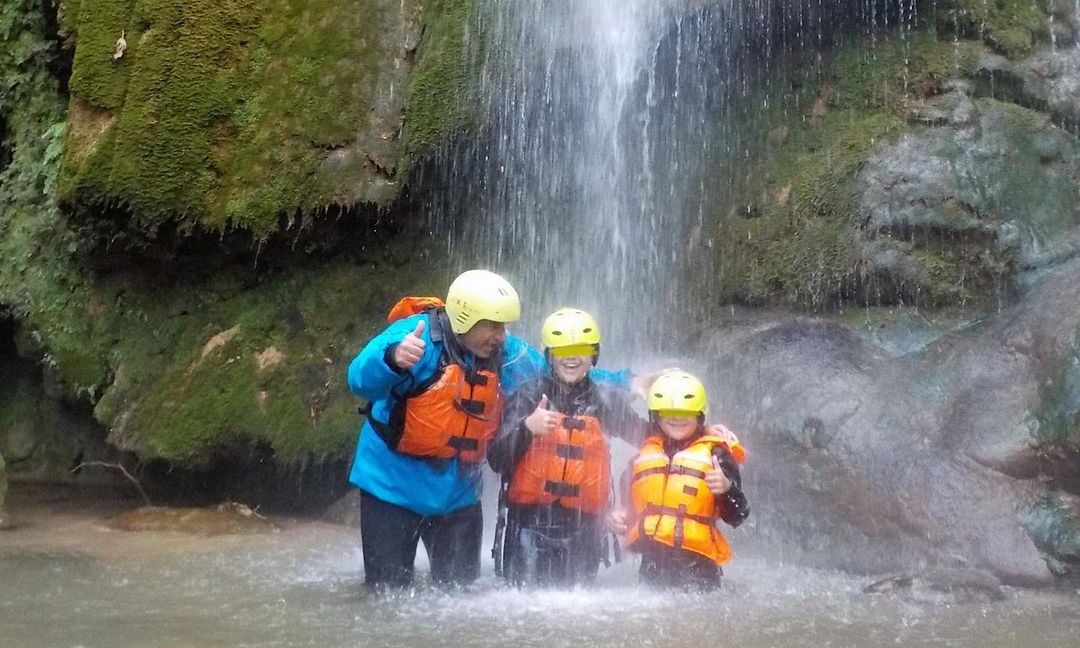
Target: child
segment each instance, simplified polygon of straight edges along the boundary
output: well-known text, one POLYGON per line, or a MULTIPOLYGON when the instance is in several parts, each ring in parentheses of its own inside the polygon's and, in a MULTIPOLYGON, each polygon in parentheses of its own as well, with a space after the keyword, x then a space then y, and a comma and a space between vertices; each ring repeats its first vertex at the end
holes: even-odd
POLYGON ((488 447, 488 460, 493 469, 503 475, 508 512, 503 549, 504 576, 514 584, 566 586, 594 581, 601 558, 601 538, 605 530, 603 522, 610 500, 610 462, 607 436, 613 433, 635 444, 645 437, 649 425, 631 410, 628 392, 591 380, 587 374, 599 356, 600 331, 594 319, 582 310, 563 308, 550 315, 543 324, 542 337, 551 372, 523 385, 508 399, 499 432, 488 447))
POLYGON ((653 432, 631 465, 630 510, 611 513, 609 524, 618 533, 626 533, 629 550, 643 554, 640 571, 642 582, 655 585, 704 589, 719 587, 723 564, 730 559, 731 553, 724 536, 715 526, 719 518, 735 528, 749 515, 749 508, 741 490, 739 465, 746 456, 734 435, 721 426, 704 427, 707 398, 704 386, 695 378, 681 370, 662 374, 649 388, 647 401, 653 432))

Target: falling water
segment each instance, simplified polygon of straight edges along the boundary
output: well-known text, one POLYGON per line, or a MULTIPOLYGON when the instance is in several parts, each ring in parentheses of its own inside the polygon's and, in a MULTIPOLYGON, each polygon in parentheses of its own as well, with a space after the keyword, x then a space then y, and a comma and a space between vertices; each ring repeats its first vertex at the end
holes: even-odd
POLYGON ((800 110, 803 77, 820 74, 818 62, 841 37, 873 33, 882 27, 910 22, 916 14, 914 0, 867 0, 855 3, 813 1, 692 2, 669 0, 557 0, 545 2, 478 0, 471 41, 479 92, 481 132, 444 159, 436 178, 426 178, 428 207, 436 228, 447 233, 461 266, 487 265, 511 276, 526 300, 526 336, 545 313, 565 304, 593 310, 605 329, 605 346, 625 360, 633 353, 668 351, 660 342, 673 340, 672 325, 697 318, 707 309, 689 297, 689 276, 710 271, 693 252, 708 245, 710 216, 730 210, 730 193, 751 179, 755 154, 765 139, 762 114, 800 110), (787 65, 792 58, 805 65, 787 65))

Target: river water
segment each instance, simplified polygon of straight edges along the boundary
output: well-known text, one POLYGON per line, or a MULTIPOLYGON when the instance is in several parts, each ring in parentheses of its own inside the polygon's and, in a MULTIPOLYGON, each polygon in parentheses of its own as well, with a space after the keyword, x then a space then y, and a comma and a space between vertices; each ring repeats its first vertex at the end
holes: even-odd
POLYGON ((1080 644, 1080 599, 1076 592, 1044 592, 1006 589, 1004 601, 962 600, 918 588, 902 594, 864 594, 868 579, 829 571, 811 570, 753 557, 751 532, 735 531, 738 556, 728 568, 722 592, 706 595, 658 592, 639 588, 631 560, 601 572, 599 586, 589 590, 520 592, 500 585, 487 563, 481 580, 469 591, 448 594, 431 590, 420 580, 417 591, 397 597, 375 598, 362 589, 362 560, 356 530, 323 522, 281 519, 278 533, 208 537, 169 532, 128 533, 108 530, 102 520, 139 502, 21 501, 17 489, 9 506, 23 526, 0 536, 0 645, 9 648, 39 647, 330 646, 690 646, 694 645, 761 646, 1029 646, 1074 648, 1080 644))

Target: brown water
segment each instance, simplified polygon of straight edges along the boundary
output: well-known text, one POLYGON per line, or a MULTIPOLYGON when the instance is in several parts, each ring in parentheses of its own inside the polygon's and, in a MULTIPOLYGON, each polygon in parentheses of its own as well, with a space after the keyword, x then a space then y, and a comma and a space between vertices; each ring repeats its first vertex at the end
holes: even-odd
POLYGON ((447 595, 422 588, 406 596, 379 600, 362 593, 362 560, 355 530, 312 521, 279 520, 283 530, 267 535, 201 537, 169 532, 126 533, 107 530, 100 520, 134 503, 20 502, 17 494, 10 508, 25 526, 0 536, 0 647, 233 646, 672 646, 968 646, 1029 646, 1074 648, 1080 644, 1080 595, 1008 590, 1004 601, 959 603, 943 595, 916 591, 903 596, 862 594, 867 579, 743 558, 731 564, 723 591, 714 595, 664 594, 638 588, 632 563, 601 571, 601 586, 593 590, 521 592, 501 588, 489 570, 471 591, 447 595))

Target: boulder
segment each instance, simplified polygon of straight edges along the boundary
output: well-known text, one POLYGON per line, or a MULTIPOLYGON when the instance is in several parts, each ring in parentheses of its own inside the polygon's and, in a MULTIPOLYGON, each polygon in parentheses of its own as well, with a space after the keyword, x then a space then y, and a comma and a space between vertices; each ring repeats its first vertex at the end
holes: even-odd
POLYGON ((1079 525, 1074 507, 1040 507, 1047 497, 1063 502, 1080 464, 1080 417, 1068 414, 1069 425, 1050 433, 1047 415, 1061 410, 1058 385, 1076 358, 1080 331, 1080 260, 1074 260, 1048 272, 1017 304, 995 316, 940 332, 938 339, 912 347, 880 345, 867 329, 821 317, 735 320, 705 339, 697 355, 712 358, 707 371, 716 419, 744 433, 750 456, 744 476, 754 515, 752 541, 810 563, 867 573, 904 572, 916 568, 984 569, 1006 584, 1042 585, 1075 562, 1079 525))

